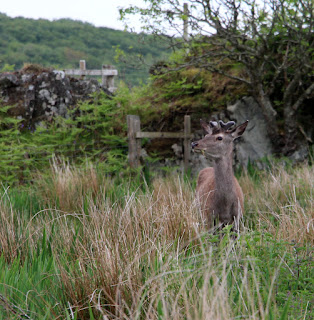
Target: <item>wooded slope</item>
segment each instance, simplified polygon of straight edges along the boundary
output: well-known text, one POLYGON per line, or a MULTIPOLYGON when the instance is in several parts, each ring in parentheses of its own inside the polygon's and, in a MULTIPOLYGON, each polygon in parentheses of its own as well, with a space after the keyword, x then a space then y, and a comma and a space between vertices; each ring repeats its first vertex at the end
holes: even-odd
POLYGON ((102 64, 113 64, 119 71, 119 78, 132 85, 138 84, 141 81, 146 81, 148 74, 149 65, 167 56, 167 49, 160 41, 151 36, 121 31, 103 27, 96 27, 91 24, 67 19, 52 21, 42 19, 36 20, 19 17, 15 18, 11 18, 4 14, 0 14, 0 71, 5 64, 14 65, 14 69, 17 70, 23 67, 24 63, 34 63, 42 65, 46 67, 54 67, 59 69, 72 68, 77 68, 80 59, 86 59, 87 69, 100 69, 102 64), (148 66, 141 65, 133 66, 127 63, 118 62, 114 59, 117 54, 117 48, 121 56, 124 52, 126 61, 136 62, 135 56, 142 55, 148 66))

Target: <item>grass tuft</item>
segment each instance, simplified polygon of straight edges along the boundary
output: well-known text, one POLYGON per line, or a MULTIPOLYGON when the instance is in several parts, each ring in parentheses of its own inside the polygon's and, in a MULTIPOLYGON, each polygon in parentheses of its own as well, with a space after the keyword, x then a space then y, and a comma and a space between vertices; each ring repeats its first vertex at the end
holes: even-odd
POLYGON ((29 198, 25 207, 17 200, 19 193, 15 190, 4 189, 0 199, 0 319, 17 319, 21 318, 42 319, 194 319, 309 319, 314 315, 310 304, 313 294, 313 264, 310 252, 313 245, 313 168, 304 166, 287 171, 282 168, 275 168, 269 173, 260 173, 253 178, 245 173, 239 179, 245 194, 246 208, 239 237, 231 236, 230 227, 222 230, 222 235, 210 234, 200 216, 192 184, 178 176, 154 179, 150 185, 134 183, 135 179, 122 182, 104 177, 91 165, 79 168, 66 163, 54 161, 49 174, 39 175, 29 191, 29 198))

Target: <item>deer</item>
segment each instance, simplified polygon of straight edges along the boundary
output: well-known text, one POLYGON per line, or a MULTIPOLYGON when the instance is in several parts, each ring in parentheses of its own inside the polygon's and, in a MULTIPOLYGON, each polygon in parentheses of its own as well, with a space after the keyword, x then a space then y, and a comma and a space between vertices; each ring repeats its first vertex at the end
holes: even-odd
POLYGON ((213 227, 213 223, 219 222, 218 226, 221 230, 224 226, 234 224, 234 228, 238 233, 239 221, 244 211, 244 198, 242 190, 233 172, 233 149, 234 145, 233 141, 241 136, 244 132, 248 124, 248 120, 242 124, 234 128, 235 122, 231 121, 225 123, 219 119, 219 123, 215 121, 210 121, 208 125, 205 121, 201 120, 201 125, 207 134, 203 139, 193 142, 191 147, 194 152, 201 153, 207 158, 213 161, 213 167, 208 167, 200 171, 198 176, 196 190, 197 198, 199 202, 202 214, 207 221, 209 228, 213 227))

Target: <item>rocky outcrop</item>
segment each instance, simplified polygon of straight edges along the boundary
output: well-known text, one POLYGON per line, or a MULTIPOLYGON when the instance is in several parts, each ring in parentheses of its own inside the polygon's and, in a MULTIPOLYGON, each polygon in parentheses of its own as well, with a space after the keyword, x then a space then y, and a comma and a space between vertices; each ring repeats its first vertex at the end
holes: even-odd
POLYGON ((4 73, 0 74, 0 96, 3 104, 13 106, 9 113, 14 116, 24 120, 28 126, 33 126, 42 121, 51 121, 56 114, 67 118, 68 110, 80 100, 88 98, 91 93, 102 89, 97 80, 91 79, 86 80, 82 79, 73 78, 65 75, 63 71, 58 71, 47 69, 38 69, 30 67, 11 73, 4 73))

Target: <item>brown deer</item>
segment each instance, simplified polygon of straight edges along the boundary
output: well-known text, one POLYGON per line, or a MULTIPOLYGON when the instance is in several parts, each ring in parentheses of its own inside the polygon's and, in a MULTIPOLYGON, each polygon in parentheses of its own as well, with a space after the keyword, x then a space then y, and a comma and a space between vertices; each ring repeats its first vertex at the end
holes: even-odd
POLYGON ((198 178, 196 190, 203 214, 204 214, 210 227, 212 226, 212 222, 218 221, 220 227, 230 224, 235 223, 235 230, 238 231, 239 224, 239 220, 242 215, 244 208, 243 204, 244 198, 242 190, 238 182, 233 173, 233 141, 243 134, 248 124, 248 120, 242 124, 232 129, 236 122, 230 121, 226 123, 220 120, 219 123, 212 121, 208 124, 201 119, 201 125, 207 133, 203 139, 192 143, 192 149, 196 152, 202 152, 206 158, 213 160, 213 167, 208 167, 200 171, 198 178))

